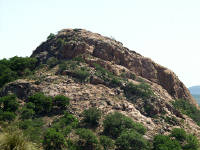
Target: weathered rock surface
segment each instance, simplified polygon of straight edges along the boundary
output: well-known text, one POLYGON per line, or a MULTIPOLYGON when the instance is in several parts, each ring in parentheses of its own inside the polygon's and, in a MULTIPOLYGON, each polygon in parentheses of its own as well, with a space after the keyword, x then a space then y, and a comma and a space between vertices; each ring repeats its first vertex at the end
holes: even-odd
POLYGON ((100 34, 93 33, 85 30, 79 29, 74 30, 72 29, 64 29, 59 32, 54 39, 49 40, 43 43, 33 52, 32 57, 36 57, 40 59, 41 62, 45 62, 51 57, 55 57, 59 59, 70 59, 81 54, 89 54, 102 60, 108 61, 125 67, 136 74, 153 82, 163 87, 172 97, 176 99, 181 98, 189 100, 192 103, 196 105, 196 101, 193 98, 188 90, 185 86, 172 71, 152 61, 151 59, 144 57, 137 53, 128 49, 122 45, 122 43, 100 35, 100 34), (63 42, 58 42, 60 39, 63 39, 63 42))

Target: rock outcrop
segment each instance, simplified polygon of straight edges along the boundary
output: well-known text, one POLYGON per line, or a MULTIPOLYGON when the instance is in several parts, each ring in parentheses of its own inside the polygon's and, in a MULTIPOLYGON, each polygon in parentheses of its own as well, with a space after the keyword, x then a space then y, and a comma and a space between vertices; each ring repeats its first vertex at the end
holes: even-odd
POLYGON ((45 63, 49 58, 54 57, 60 60, 65 60, 73 58, 76 56, 86 54, 90 55, 105 61, 111 62, 118 65, 123 66, 128 69, 135 74, 151 81, 152 82, 157 84, 161 86, 175 99, 187 99, 191 103, 197 105, 195 101, 188 90, 185 86, 172 71, 156 63, 150 59, 142 56, 134 51, 132 51, 125 47, 119 42, 115 40, 100 35, 92 32, 80 29, 66 29, 59 31, 55 37, 48 40, 40 45, 33 53, 31 57, 37 57, 41 62, 45 63))

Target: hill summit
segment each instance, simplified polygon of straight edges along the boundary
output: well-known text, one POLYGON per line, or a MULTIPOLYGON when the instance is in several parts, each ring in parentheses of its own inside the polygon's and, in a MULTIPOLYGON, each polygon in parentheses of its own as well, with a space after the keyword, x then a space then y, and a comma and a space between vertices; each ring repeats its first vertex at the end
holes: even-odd
POLYGON ((36 48, 30 58, 23 58, 15 57, 8 60, 1 60, 0 65, 3 66, 10 76, 15 75, 17 77, 9 81, 3 73, 2 77, 3 81, 0 93, 0 103, 2 107, 0 110, 0 121, 3 120, 9 123, 13 121, 13 124, 17 126, 36 143, 46 150, 53 149, 58 149, 60 150, 65 148, 86 150, 109 149, 123 150, 127 149, 138 149, 151 150, 156 149, 160 150, 159 145, 172 149, 180 150, 189 148, 195 150, 199 147, 197 139, 200 139, 200 111, 195 100, 194 100, 189 91, 185 86, 172 71, 139 54, 138 53, 123 46, 123 44, 113 39, 82 29, 64 29, 55 34, 50 34, 45 42, 44 42, 36 48))

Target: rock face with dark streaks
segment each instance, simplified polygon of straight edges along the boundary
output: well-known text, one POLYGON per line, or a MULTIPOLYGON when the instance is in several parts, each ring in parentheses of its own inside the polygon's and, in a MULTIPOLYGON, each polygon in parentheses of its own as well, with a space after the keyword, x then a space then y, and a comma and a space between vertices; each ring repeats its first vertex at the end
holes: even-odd
POLYGON ((132 51, 127 48, 123 46, 123 44, 115 40, 102 36, 99 34, 88 31, 81 29, 66 29, 59 31, 55 37, 50 39, 43 43, 33 52, 32 57, 37 57, 41 62, 45 63, 49 58, 54 57, 60 60, 65 60, 73 58, 79 55, 87 54, 95 57, 105 61, 115 63, 116 65, 120 65, 128 69, 137 75, 147 79, 154 83, 155 83, 163 87, 172 97, 176 99, 180 99, 180 98, 189 100, 191 103, 196 105, 196 101, 193 98, 188 90, 185 86, 172 71, 156 63, 150 59, 142 56, 134 51, 132 51))

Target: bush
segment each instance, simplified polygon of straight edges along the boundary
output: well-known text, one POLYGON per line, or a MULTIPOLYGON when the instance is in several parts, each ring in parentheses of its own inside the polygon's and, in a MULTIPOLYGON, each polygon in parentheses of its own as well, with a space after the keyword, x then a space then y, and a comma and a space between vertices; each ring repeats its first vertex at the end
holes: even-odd
POLYGON ((131 97, 129 96, 133 95, 141 97, 146 98, 150 97, 154 95, 152 89, 151 91, 151 87, 147 84, 143 82, 138 85, 134 85, 133 83, 129 82, 124 88, 125 95, 128 97, 131 97))
POLYGON ((27 108, 23 108, 22 111, 21 115, 21 119, 32 119, 34 117, 35 113, 36 112, 32 109, 27 108))
POLYGON ((54 102, 55 106, 56 106, 61 109, 65 109, 69 104, 70 99, 69 98, 64 96, 65 95, 56 95, 54 98, 54 102))
POLYGON ((181 142, 185 141, 187 136, 187 135, 184 129, 179 128, 175 128, 171 131, 171 135, 170 136, 175 138, 177 140, 181 142))
POLYGON ((44 136, 43 142, 43 146, 45 150, 61 150, 66 147, 66 143, 65 138, 62 133, 58 132, 54 129, 50 128, 46 133, 44 136))
POLYGON ((78 125, 78 119, 73 116, 72 114, 66 113, 65 112, 64 116, 57 120, 53 122, 52 127, 52 128, 56 129, 56 130, 61 132, 65 134, 63 135, 68 135, 71 131, 72 129, 77 127, 78 125))
POLYGON ((14 95, 6 95, 8 96, 1 97, 0 100, 0 105, 2 105, 2 110, 5 111, 16 112, 19 106, 19 104, 16 99, 16 96, 14 95))
POLYGON ((21 76, 26 75, 27 73, 27 69, 29 70, 28 73, 29 72, 28 74, 35 69, 37 63, 37 59, 35 58, 23 57, 19 57, 15 56, 7 60, 8 59, 4 59, 0 60, 0 87, 1 87, 5 84, 14 80, 15 80, 21 76))
POLYGON ((117 150, 147 150, 147 142, 142 136, 142 135, 134 131, 125 131, 127 132, 123 132, 116 140, 116 142, 117 150))
POLYGON ((186 139, 186 143, 183 147, 183 150, 199 150, 200 146, 199 139, 198 141, 197 137, 190 134, 188 135, 187 135, 186 139))
POLYGON ((80 80, 82 82, 86 81, 90 75, 90 73, 86 70, 87 69, 83 67, 79 70, 75 70, 74 72, 74 75, 73 76, 80 80))
POLYGON ((47 40, 50 40, 55 38, 55 34, 51 33, 50 34, 47 38, 47 40))
POLYGON ((55 66, 59 63, 58 59, 54 57, 49 57, 51 58, 48 58, 47 62, 47 66, 48 64, 50 68, 54 67, 55 66))
POLYGON ((2 64, 0 64, 0 87, 3 87, 3 85, 16 79, 17 77, 17 73, 13 71, 8 67, 2 64))
POLYGON ((104 131, 103 131, 105 135, 109 136, 113 138, 117 138, 123 131, 128 130, 133 130, 141 134, 145 134, 146 130, 146 128, 145 128, 140 124, 132 121, 131 118, 127 117, 120 113, 116 112, 115 113, 107 115, 104 121, 103 120, 104 131))
POLYGON ((100 144, 103 146, 104 150, 110 150, 114 148, 114 143, 112 139, 106 136, 100 136, 100 144))
POLYGON ((173 102, 172 103, 175 108, 179 110, 184 114, 189 116, 190 117, 200 126, 200 110, 197 109, 194 105, 190 104, 188 100, 181 99, 177 99, 179 100, 176 100, 173 102))
POLYGON ((96 150, 98 147, 98 140, 94 133, 91 130, 83 128, 82 129, 78 129, 76 130, 76 134, 79 136, 78 143, 77 143, 80 150, 96 150))
POLYGON ((33 95, 28 98, 30 102, 32 102, 35 106, 34 111, 37 113, 35 114, 40 114, 49 113, 52 109, 52 98, 44 95, 43 93, 37 93, 33 95))
POLYGON ((11 112, 10 112, 4 111, 6 112, 1 112, 0 115, 0 120, 3 121, 13 121, 16 117, 15 113, 11 112))
POLYGON ((19 128, 22 129, 25 135, 30 138, 30 140, 37 144, 40 143, 42 138, 45 131, 45 129, 43 127, 44 123, 42 119, 38 118, 36 119, 32 119, 34 120, 29 119, 27 120, 23 120, 19 122, 18 123, 19 128))
POLYGON ((93 127, 98 125, 99 124, 99 120, 101 117, 101 111, 98 109, 94 107, 95 108, 90 108, 86 110, 83 111, 83 122, 85 123, 89 126, 93 127))
POLYGON ((171 140, 169 136, 162 135, 158 135, 154 137, 153 144, 153 148, 154 146, 153 150, 181 150, 181 147, 178 141, 174 140, 171 140))

